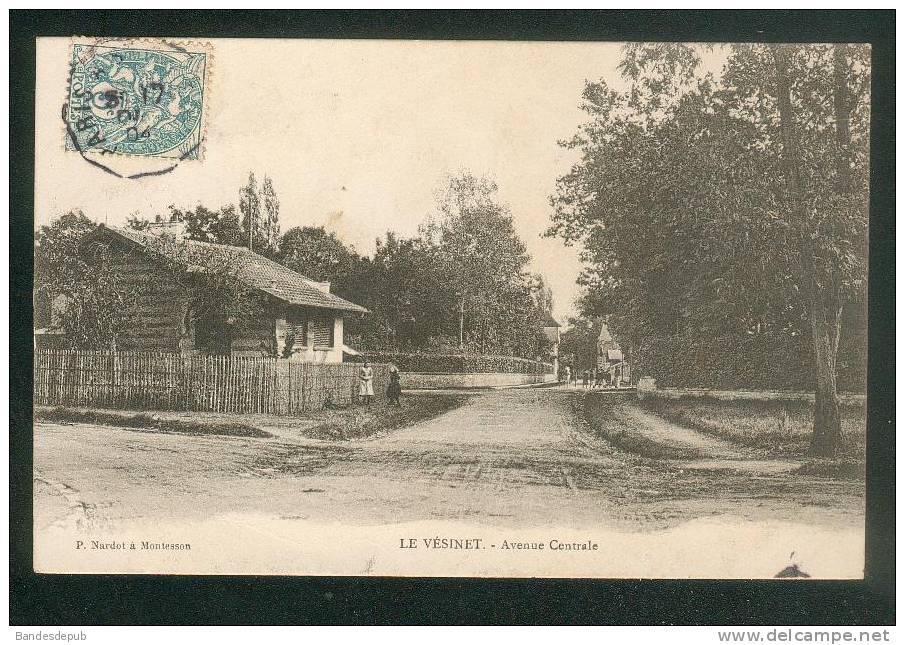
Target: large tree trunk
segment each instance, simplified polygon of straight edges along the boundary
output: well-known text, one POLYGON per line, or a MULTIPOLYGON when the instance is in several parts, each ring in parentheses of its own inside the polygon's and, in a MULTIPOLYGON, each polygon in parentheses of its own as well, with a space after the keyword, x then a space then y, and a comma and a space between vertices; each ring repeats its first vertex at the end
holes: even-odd
POLYGON ((834 312, 816 302, 811 308, 811 322, 816 373, 816 383, 814 417, 814 425, 810 451, 812 455, 822 457, 835 457, 841 438, 841 421, 836 383, 836 364, 842 308, 838 307, 834 312))
MULTIPOLYGON (((783 45, 773 45, 777 85, 777 99, 780 116, 780 129, 783 146, 783 157, 792 207, 796 217, 802 245, 800 257, 802 277, 807 285, 810 323, 814 353, 816 383, 814 421, 810 453, 816 456, 833 457, 836 453, 841 435, 841 424, 836 384, 836 365, 841 317, 840 294, 835 276, 821 275, 817 248, 812 239, 805 204, 805 188, 801 170, 801 157, 798 145, 795 119, 791 98, 791 82, 789 74, 789 48, 783 45)), ((850 137, 847 112, 841 122, 839 108, 845 105, 844 78, 839 67, 844 61, 844 51, 842 56, 835 52, 834 59, 835 75, 834 96, 837 113, 837 140, 850 137)), ((837 180, 837 189, 844 190, 848 182, 843 171, 837 180)), ((836 168, 846 167, 841 162, 836 168)))
MULTIPOLYGON (((829 283, 822 288, 823 293, 817 292, 813 300, 811 320, 817 381, 816 385, 814 429, 811 446, 811 454, 823 457, 834 457, 841 441, 841 422, 836 383, 836 364, 841 326, 842 304, 837 280, 823 280, 829 283)), ((843 44, 834 45, 833 58, 834 76, 833 95, 836 143, 838 147, 836 154, 836 172, 835 191, 840 194, 845 194, 851 190, 852 179, 849 162, 851 143, 850 116, 852 107, 847 84, 847 46, 843 44)))
POLYGON ((850 162, 852 137, 850 123, 853 106, 847 82, 847 44, 836 44, 834 48, 833 64, 834 68, 834 88, 833 95, 835 122, 835 137, 838 148, 836 159, 836 192, 840 194, 848 193, 851 189, 852 177, 850 162))

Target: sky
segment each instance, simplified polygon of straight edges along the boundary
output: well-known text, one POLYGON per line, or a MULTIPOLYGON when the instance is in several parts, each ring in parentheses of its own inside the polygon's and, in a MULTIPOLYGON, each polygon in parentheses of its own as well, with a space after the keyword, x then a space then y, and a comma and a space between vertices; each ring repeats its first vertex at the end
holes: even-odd
POLYGON ((542 235, 550 223, 555 180, 577 160, 576 153, 562 149, 556 142, 570 138, 586 115, 578 109, 585 79, 604 79, 615 88, 623 87, 617 68, 621 45, 612 43, 216 39, 210 42, 212 57, 205 98, 208 103, 203 160, 183 162, 173 173, 134 180, 116 178, 93 167, 74 152, 63 150, 64 132, 59 110, 65 100, 69 40, 38 39, 36 106, 36 228, 69 209, 79 208, 95 220, 121 226, 132 213, 148 217, 168 212, 168 204, 190 208, 200 203, 211 208, 238 201, 238 193, 250 171, 271 177, 281 203, 281 228, 324 225, 365 255, 373 252, 375 239, 389 230, 410 237, 434 208, 436 192, 449 174, 465 170, 491 177, 499 184, 499 199, 510 207, 515 226, 532 256, 531 270, 543 275, 554 293, 554 316, 563 322, 573 313, 580 267, 576 249, 542 235))

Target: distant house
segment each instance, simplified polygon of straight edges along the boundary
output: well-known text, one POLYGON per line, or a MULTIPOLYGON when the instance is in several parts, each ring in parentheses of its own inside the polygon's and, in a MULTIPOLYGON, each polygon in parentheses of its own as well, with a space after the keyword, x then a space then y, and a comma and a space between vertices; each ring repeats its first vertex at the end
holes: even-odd
POLYGON ((184 252, 177 263, 164 261, 160 254, 162 235, 101 225, 85 240, 105 242, 110 250, 109 264, 132 296, 127 328, 117 345, 122 350, 243 355, 269 354, 322 363, 342 362, 344 347, 344 315, 367 313, 367 309, 330 293, 330 284, 312 280, 245 248, 182 239, 178 231, 168 233, 184 252), (213 262, 233 268, 235 280, 247 289, 254 304, 241 320, 232 319, 226 312, 216 311, 200 315, 191 310, 191 273, 205 270, 213 262))
POLYGON ((618 372, 624 380, 629 380, 629 365, 625 362, 623 351, 613 338, 610 333, 606 324, 602 323, 600 332, 597 342, 597 368, 614 373, 618 372))
POLYGON ((606 324, 602 323, 601 330, 597 342, 597 357, 598 367, 604 368, 608 367, 611 362, 618 362, 622 360, 622 353, 620 348, 611 335, 606 324))
POLYGON ((554 374, 559 374, 559 348, 561 337, 561 325, 548 313, 545 318, 543 330, 546 337, 550 344, 549 356, 554 366, 554 374))

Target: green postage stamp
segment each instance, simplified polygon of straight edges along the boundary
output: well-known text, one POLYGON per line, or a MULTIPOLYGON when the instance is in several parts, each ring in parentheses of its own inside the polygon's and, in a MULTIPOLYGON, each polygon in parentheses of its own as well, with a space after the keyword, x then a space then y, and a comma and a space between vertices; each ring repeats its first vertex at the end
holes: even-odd
POLYGON ((107 44, 74 43, 71 47, 68 100, 63 112, 66 128, 66 149, 75 151, 175 159, 198 159, 202 151, 206 76, 209 71, 209 51, 200 45, 195 52, 172 43, 141 41, 123 44, 111 42, 107 44))

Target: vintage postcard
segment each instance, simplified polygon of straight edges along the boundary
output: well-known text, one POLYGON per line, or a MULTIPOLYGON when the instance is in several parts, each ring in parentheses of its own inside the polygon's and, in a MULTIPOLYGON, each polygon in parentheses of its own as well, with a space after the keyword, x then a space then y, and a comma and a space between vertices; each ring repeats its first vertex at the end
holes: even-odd
POLYGON ((602 578, 862 578, 864 570, 867 329, 867 257, 871 50, 865 43, 770 44, 267 39, 99 38, 90 35, 38 38, 35 97, 34 569, 50 573, 103 573, 602 578))

